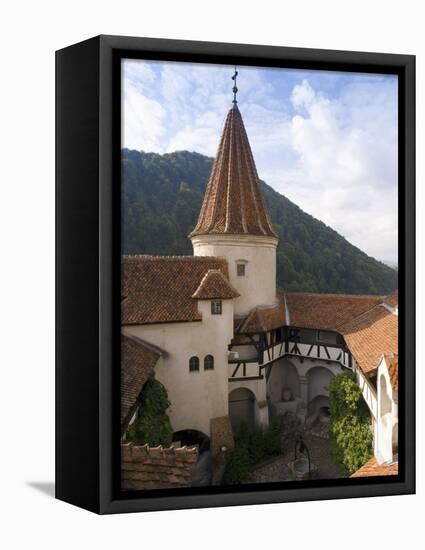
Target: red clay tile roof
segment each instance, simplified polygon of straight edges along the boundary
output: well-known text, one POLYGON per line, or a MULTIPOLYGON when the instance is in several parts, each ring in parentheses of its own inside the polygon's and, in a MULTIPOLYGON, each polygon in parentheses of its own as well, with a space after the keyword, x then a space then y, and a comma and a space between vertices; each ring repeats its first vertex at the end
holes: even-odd
POLYGON ((247 334, 262 332, 266 332, 281 327, 286 324, 285 313, 285 302, 283 293, 277 292, 278 304, 273 307, 260 307, 254 308, 237 328, 237 332, 247 334))
POLYGON ((360 477, 385 476, 390 476, 398 474, 398 463, 396 462, 389 464, 378 464, 375 458, 373 457, 365 464, 358 470, 349 477, 353 478, 360 477))
POLYGON ((157 447, 149 447, 148 445, 138 446, 131 443, 121 445, 121 490, 146 490, 185 487, 190 484, 192 469, 198 458, 198 447, 165 448, 161 446, 157 447))
POLYGON ((364 313, 383 301, 382 296, 352 295, 308 293, 298 293, 290 292, 285 294, 289 316, 289 324, 296 327, 311 328, 326 330, 337 330, 342 325, 364 313))
POLYGON ((214 257, 184 256, 169 257, 136 255, 136 256, 122 256, 122 297, 121 312, 122 324, 145 324, 167 322, 200 321, 201 315, 198 310, 197 301, 192 296, 198 288, 205 274, 211 269, 220 269, 224 276, 228 277, 227 261, 223 258, 214 257))
POLYGON ((210 269, 204 276, 198 288, 192 296, 194 298, 202 300, 215 299, 231 299, 239 297, 240 295, 219 269, 210 269))
POLYGON ((398 354, 398 316, 387 310, 384 306, 380 304, 361 315, 341 326, 338 331, 343 335, 346 342, 358 365, 366 375, 376 369, 383 354, 398 354))
POLYGON ((392 293, 384 298, 384 300, 383 300, 385 304, 391 307, 398 307, 398 290, 397 290, 392 293))
POLYGON ((225 123, 217 155, 212 170, 197 224, 190 236, 206 234, 245 234, 277 237, 270 222, 261 192, 257 171, 242 118, 238 108, 235 104, 229 111, 225 123))
POLYGON ((391 385, 393 390, 396 391, 398 390, 398 355, 386 355, 385 358, 386 363, 389 375, 391 385))
POLYGON ((160 352, 155 348, 135 337, 130 336, 121 335, 121 421, 122 431, 125 431, 130 420, 135 411, 137 400, 141 392, 143 387, 152 371, 160 356, 160 352))

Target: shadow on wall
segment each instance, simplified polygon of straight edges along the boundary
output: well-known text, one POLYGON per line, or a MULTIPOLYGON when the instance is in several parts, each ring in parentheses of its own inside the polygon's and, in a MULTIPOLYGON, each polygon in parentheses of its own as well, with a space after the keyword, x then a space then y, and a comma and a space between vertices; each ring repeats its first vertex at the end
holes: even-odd
POLYGON ((242 422, 245 422, 250 430, 254 428, 255 420, 255 396, 251 390, 244 388, 239 388, 232 391, 229 395, 229 414, 231 421, 233 433, 236 436, 239 432, 240 426, 242 422))

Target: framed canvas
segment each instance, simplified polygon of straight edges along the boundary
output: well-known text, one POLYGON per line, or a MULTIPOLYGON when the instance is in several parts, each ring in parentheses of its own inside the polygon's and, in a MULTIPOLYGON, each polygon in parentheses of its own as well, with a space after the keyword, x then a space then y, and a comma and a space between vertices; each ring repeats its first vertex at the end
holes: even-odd
POLYGON ((415 491, 415 309, 414 294, 415 60, 413 56, 139 38, 99 36, 56 52, 56 313, 56 497, 98 513, 111 513, 403 494, 415 491))

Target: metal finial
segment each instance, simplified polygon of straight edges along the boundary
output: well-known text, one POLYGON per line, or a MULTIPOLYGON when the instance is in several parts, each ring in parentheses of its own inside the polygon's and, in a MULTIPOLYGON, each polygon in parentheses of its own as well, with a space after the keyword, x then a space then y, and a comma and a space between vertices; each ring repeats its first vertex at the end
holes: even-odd
POLYGON ((238 72, 235 64, 235 71, 232 77, 233 82, 234 80, 234 85, 232 90, 234 95, 233 100, 233 104, 235 104, 236 106, 237 102, 236 95, 238 91, 238 89, 236 85, 237 75, 238 77, 238 72))

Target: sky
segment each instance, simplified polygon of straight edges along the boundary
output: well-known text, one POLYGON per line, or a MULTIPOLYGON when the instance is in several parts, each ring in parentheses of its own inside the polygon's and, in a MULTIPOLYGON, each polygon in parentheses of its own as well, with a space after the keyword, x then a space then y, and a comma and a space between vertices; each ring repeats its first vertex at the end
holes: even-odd
MULTIPOLYGON (((238 71, 238 105, 244 121, 260 178, 308 213, 327 224, 364 252, 382 261, 397 263, 397 76, 239 66, 238 71)), ((181 150, 195 151, 212 157, 216 154, 225 118, 233 97, 233 66, 125 59, 122 64, 122 147, 161 154, 181 150)))

